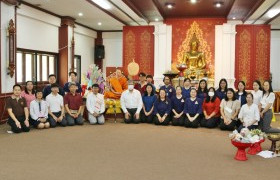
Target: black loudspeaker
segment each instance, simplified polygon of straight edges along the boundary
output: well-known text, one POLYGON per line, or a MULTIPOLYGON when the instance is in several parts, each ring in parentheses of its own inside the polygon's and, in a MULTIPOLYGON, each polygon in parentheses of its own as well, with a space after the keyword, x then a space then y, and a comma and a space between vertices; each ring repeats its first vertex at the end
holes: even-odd
POLYGON ((104 45, 96 45, 95 48, 95 59, 104 59, 105 57, 105 52, 104 45))

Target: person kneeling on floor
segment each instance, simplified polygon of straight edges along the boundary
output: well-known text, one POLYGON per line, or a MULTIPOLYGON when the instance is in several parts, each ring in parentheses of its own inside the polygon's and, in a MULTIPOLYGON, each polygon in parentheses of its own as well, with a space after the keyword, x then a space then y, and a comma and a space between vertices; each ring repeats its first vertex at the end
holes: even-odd
POLYGON ((24 98, 20 96, 21 92, 21 86, 17 84, 13 86, 13 95, 6 100, 6 105, 9 116, 8 121, 8 123, 11 127, 11 131, 15 132, 13 133, 29 132, 30 128, 29 127, 29 114, 27 104, 25 98, 24 98))
POLYGON ((83 118, 81 114, 83 106, 83 102, 82 97, 79 93, 76 92, 77 88, 77 87, 76 83, 70 82, 69 84, 69 88, 70 92, 65 95, 64 100, 65 107, 66 113, 66 118, 67 124, 68 126, 72 126, 76 124, 79 125, 83 125, 83 118))
POLYGON ((132 80, 128 81, 128 90, 126 90, 122 93, 121 98, 121 106, 125 116, 124 122, 127 123, 140 123, 140 112, 142 108, 143 104, 141 94, 138 90, 134 89, 134 84, 132 80))
POLYGON ((93 84, 92 87, 93 93, 87 96, 86 105, 88 112, 88 117, 90 124, 103 124, 105 123, 105 119, 103 115, 105 108, 104 95, 100 94, 99 91, 99 85, 97 84, 93 84))
POLYGON ((48 128, 50 127, 50 123, 48 121, 48 107, 47 102, 42 99, 43 97, 43 92, 38 90, 36 93, 36 99, 32 101, 31 100, 30 107, 30 117, 31 115, 30 124, 32 125, 36 128, 41 129, 48 128))

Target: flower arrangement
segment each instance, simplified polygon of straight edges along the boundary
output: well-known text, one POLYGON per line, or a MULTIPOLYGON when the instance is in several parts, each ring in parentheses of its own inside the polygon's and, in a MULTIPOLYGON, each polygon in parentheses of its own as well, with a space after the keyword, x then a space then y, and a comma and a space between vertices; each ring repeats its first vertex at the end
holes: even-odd
POLYGON ((242 128, 239 134, 237 130, 235 130, 229 134, 229 138, 234 141, 244 143, 254 143, 258 142, 262 140, 266 137, 265 133, 258 129, 251 130, 251 131, 247 128, 242 128))
POLYGON ((91 89, 92 85, 94 84, 98 84, 100 89, 100 93, 104 94, 104 89, 105 87, 103 75, 101 71, 97 65, 93 64, 91 64, 88 69, 86 73, 83 73, 81 78, 82 80, 82 85, 86 87, 85 97, 88 93, 88 90, 91 89))

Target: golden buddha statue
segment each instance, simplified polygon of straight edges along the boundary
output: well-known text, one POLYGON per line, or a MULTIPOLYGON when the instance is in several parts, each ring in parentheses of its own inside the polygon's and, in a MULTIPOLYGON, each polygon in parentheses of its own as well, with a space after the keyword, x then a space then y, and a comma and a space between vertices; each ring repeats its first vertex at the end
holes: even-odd
POLYGON ((202 70, 205 69, 206 65, 205 57, 203 52, 199 52, 198 50, 199 44, 198 38, 197 40, 195 33, 190 43, 190 50, 189 52, 185 52, 183 57, 183 61, 181 62, 185 63, 190 71, 202 70))

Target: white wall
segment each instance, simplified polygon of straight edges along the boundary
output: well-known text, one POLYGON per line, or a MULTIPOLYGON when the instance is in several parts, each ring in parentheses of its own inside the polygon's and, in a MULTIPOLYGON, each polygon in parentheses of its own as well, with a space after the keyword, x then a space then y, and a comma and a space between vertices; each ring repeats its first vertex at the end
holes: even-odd
POLYGON ((1 93, 7 93, 12 92, 12 88, 15 83, 15 73, 13 78, 11 78, 7 73, 8 64, 9 59, 8 46, 9 43, 8 42, 7 31, 9 24, 10 19, 13 19, 15 24, 15 10, 14 6, 10 6, 6 4, 1 1, 1 93))
MULTIPOLYGON (((103 40, 103 44, 105 48, 105 57, 103 61, 103 71, 104 75, 106 75, 106 67, 122 67, 123 63, 123 42, 122 38, 123 38, 122 32, 103 32, 102 35, 103 40)), ((105 77, 107 76, 103 76, 105 77)))
MULTIPOLYGON (((81 57, 81 73, 85 73, 89 66, 89 65, 94 63, 94 55, 95 39, 97 36, 96 32, 94 31, 89 30, 80 26, 76 25, 76 28, 74 29, 75 45, 75 55, 80 55, 81 57)), ((71 43, 71 39, 70 41, 70 45, 71 43)), ((72 38, 71 36, 70 39, 72 38)))
POLYGON ((274 90, 276 90, 280 91, 280 31, 271 31, 271 42, 270 67, 270 71, 272 74, 272 86, 274 90))
POLYGON ((53 52, 58 53, 58 47, 59 27, 61 22, 60 18, 56 17, 35 9, 24 5, 21 5, 17 12, 17 47, 20 48, 30 49, 35 50, 53 52))

